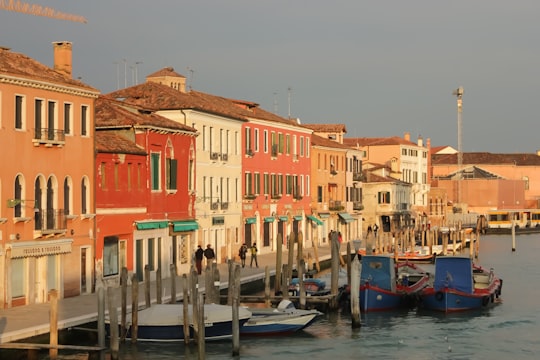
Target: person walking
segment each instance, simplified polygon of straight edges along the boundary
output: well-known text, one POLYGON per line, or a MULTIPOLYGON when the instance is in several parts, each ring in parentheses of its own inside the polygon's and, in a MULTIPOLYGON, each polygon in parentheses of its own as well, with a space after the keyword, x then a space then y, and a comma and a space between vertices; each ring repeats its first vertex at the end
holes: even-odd
POLYGON ((198 245, 198 247, 196 251, 195 252, 196 268, 199 275, 202 273, 202 263, 204 252, 204 251, 201 246, 202 245, 198 245))
POLYGON ((252 247, 251 245, 251 256, 250 267, 252 267, 254 261, 257 268, 258 268, 257 254, 258 250, 256 246, 256 243, 253 243, 252 247))
POLYGON ((246 259, 246 255, 248 250, 246 245, 247 244, 243 243, 239 250, 239 256, 241 260, 242 269, 243 268, 245 267, 246 259))
POLYGON ((215 254, 210 244, 208 244, 206 249, 204 251, 204 256, 206 257, 207 263, 207 268, 209 268, 214 260, 215 258, 215 254))

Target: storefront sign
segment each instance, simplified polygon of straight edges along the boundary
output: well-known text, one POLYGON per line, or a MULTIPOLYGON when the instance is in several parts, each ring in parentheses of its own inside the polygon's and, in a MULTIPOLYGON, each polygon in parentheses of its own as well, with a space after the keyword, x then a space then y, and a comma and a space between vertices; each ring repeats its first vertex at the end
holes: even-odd
POLYGON ((11 244, 11 258, 33 257, 46 256, 66 253, 70 253, 72 250, 72 239, 64 239, 62 240, 49 241, 29 242, 24 242, 16 244, 11 244))

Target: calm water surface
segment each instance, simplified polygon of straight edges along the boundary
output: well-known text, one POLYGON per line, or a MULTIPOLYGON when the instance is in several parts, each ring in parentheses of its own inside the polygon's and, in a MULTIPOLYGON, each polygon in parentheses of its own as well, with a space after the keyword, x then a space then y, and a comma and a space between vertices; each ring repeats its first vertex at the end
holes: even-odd
MULTIPOLYGON (((503 280, 501 303, 492 308, 477 312, 446 315, 432 312, 415 310, 376 314, 362 314, 362 325, 360 329, 351 329, 350 315, 344 313, 326 314, 303 332, 290 336, 263 338, 241 338, 240 358, 249 359, 388 359, 540 359, 540 288, 538 284, 540 277, 540 234, 516 236, 516 251, 512 252, 512 240, 510 235, 482 236, 478 262, 485 267, 492 267, 503 280)), ((197 359, 196 344, 186 347, 182 344, 149 344, 139 343, 138 345, 124 344, 121 349, 121 358, 158 360, 179 359, 197 359)), ((206 359, 233 359, 231 341, 206 343, 206 359)))

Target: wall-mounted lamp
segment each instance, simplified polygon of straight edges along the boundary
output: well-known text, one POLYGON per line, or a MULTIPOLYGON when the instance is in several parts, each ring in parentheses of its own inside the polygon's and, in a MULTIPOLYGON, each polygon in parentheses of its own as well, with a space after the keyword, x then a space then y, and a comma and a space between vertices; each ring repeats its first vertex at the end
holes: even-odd
POLYGON ((16 237, 16 240, 20 240, 20 233, 17 233, 15 237, 16 237))

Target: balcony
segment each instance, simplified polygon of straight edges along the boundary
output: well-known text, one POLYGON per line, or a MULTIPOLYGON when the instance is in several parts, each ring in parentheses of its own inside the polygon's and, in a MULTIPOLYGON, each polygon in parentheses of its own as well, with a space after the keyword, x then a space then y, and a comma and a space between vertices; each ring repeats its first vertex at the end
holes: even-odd
POLYGON ((59 129, 47 128, 40 129, 36 129, 34 133, 34 137, 33 142, 35 146, 39 146, 40 144, 44 144, 47 146, 52 146, 54 145, 61 146, 65 144, 65 135, 64 130, 59 129))
POLYGON ((353 173, 353 181, 362 181, 364 180, 363 175, 362 173, 353 173))
POLYGON ((254 153, 252 149, 247 149, 246 151, 246 155, 250 157, 253 157, 254 155, 254 153))
POLYGON ((361 201, 354 201, 353 204, 353 210, 355 210, 359 211, 364 209, 364 207, 361 201))
POLYGON ((212 160, 217 161, 219 157, 219 153, 215 152, 212 152, 210 155, 210 160, 212 160))
POLYGON ((331 211, 340 211, 344 210, 344 206, 343 206, 341 201, 331 201, 330 200, 328 209, 331 211))
POLYGON ((218 210, 219 208, 219 202, 213 202, 215 203, 211 203, 211 210, 218 210))
POLYGON ((278 146, 277 144, 273 144, 271 150, 271 156, 275 158, 278 156, 278 146))
POLYGON ((227 162, 228 160, 228 154, 222 153, 221 155, 221 159, 223 162, 227 162))
POLYGON ((229 203, 227 202, 221 202, 221 210, 227 210, 229 207, 229 203))
POLYGON ((42 231, 43 234, 49 234, 62 233, 66 231, 67 227, 67 219, 63 209, 61 210, 56 210, 52 209, 44 210, 37 209, 34 216, 35 224, 35 230, 42 231))
POLYGON ((256 196, 255 194, 245 194, 244 197, 244 199, 249 200, 253 200, 257 197, 256 196))
POLYGON ((282 194, 272 194, 271 197, 271 199, 277 200, 282 198, 282 194))

